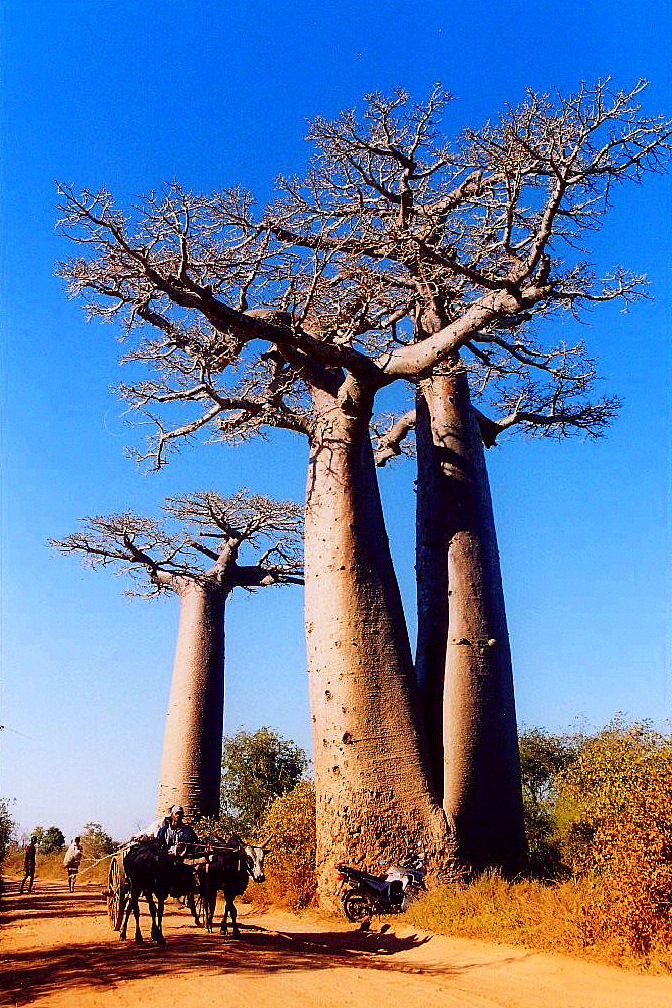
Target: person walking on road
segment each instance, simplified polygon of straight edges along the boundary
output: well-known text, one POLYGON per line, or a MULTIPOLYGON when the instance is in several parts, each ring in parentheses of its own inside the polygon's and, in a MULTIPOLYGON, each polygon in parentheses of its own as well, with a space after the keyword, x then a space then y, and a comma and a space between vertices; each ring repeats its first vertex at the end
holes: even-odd
POLYGON ((25 850, 24 857, 24 876, 20 888, 20 893, 24 893, 24 885, 28 882, 27 893, 32 892, 35 873, 36 857, 36 849, 37 837, 33 836, 30 841, 25 850))
POLYGON ((76 836, 68 848, 65 855, 63 865, 67 869, 68 879, 68 886, 71 893, 74 889, 76 880, 83 853, 83 849, 81 845, 81 838, 76 836))

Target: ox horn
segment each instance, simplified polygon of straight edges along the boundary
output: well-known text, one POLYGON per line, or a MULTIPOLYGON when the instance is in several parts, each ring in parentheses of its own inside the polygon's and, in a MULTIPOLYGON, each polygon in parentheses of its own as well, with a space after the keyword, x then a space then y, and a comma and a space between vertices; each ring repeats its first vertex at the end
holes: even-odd
POLYGON ((272 834, 264 840, 259 846, 260 846, 264 849, 268 848, 267 847, 275 838, 273 834, 272 834))

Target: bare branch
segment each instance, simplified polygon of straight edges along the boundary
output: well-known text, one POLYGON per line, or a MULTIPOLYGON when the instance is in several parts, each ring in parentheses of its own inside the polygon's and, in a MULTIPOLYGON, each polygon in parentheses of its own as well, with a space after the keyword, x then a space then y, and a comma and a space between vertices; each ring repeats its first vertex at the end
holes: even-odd
MULTIPOLYGON (((399 379, 418 381, 461 353, 477 394, 508 415, 524 391, 528 420, 515 422, 532 430, 532 417, 553 417, 553 423, 535 425, 556 432, 579 427, 595 368, 581 372, 581 353, 539 345, 533 323, 563 311, 579 318, 588 309, 616 299, 626 306, 644 295, 644 278, 616 267, 604 279, 594 275, 582 250, 587 238, 601 226, 616 182, 640 181, 646 171, 661 171, 668 159, 672 135, 671 123, 641 114, 642 81, 628 91, 615 91, 607 80, 569 96, 528 93, 523 103, 449 143, 441 135, 442 117, 450 96, 437 85, 426 101, 417 105, 403 92, 369 95, 362 115, 347 111, 333 121, 316 120, 309 135, 317 150, 304 179, 280 179, 278 200, 258 214, 250 195, 237 189, 204 196, 171 185, 122 213, 108 192, 91 193, 60 185, 62 228, 78 247, 78 256, 59 268, 73 296, 81 297, 90 317, 122 325, 128 339, 151 331, 125 358, 150 372, 123 392, 133 408, 149 412, 158 434, 142 457, 162 466, 170 448, 210 427, 218 439, 235 443, 275 426, 312 435, 311 393, 327 392, 340 407, 369 412, 377 389, 399 379), (188 415, 169 425, 162 413, 181 402, 188 415), (524 387, 531 373, 547 386, 524 387), (422 320, 430 313, 437 322, 425 330, 422 320), (537 407, 542 400, 556 404, 551 412, 537 407)), ((597 413, 587 426, 597 430, 597 413)))
POLYGON ((164 510, 166 517, 162 520, 143 518, 130 514, 84 519, 82 530, 63 539, 50 541, 51 546, 67 553, 79 553, 84 564, 92 567, 112 565, 118 573, 129 573, 133 584, 126 594, 150 597, 166 590, 180 592, 185 584, 192 582, 219 586, 226 593, 238 586, 248 588, 287 583, 301 583, 303 572, 301 541, 303 522, 303 508, 292 502, 278 502, 243 490, 226 500, 213 493, 202 493, 167 499, 164 510), (244 544, 257 551, 263 542, 267 547, 256 564, 240 567, 238 563, 239 551, 244 544), (219 544, 216 552, 202 538, 215 538, 219 544), (204 568, 203 557, 210 562, 204 568))
POLYGON ((408 450, 404 444, 406 438, 415 427, 416 413, 414 408, 395 420, 389 427, 387 431, 378 436, 375 452, 375 462, 377 467, 383 467, 389 460, 402 454, 407 454, 408 450))
POLYGON ((559 439, 574 431, 582 431, 588 436, 595 438, 601 437, 620 409, 620 402, 614 398, 591 403, 587 402, 569 411, 559 407, 546 414, 518 409, 496 421, 475 409, 484 445, 489 448, 495 445, 500 434, 516 426, 520 426, 530 436, 551 436, 559 439))

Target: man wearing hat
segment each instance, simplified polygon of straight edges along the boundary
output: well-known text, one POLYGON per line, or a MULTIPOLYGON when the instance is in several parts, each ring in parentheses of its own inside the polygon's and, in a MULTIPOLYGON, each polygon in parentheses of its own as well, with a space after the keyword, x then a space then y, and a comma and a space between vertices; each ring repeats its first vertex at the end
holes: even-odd
POLYGON ((176 805, 171 808, 170 818, 160 828, 156 838, 164 843, 169 854, 182 858, 193 853, 193 845, 198 842, 198 837, 191 825, 184 822, 184 810, 182 806, 176 805))

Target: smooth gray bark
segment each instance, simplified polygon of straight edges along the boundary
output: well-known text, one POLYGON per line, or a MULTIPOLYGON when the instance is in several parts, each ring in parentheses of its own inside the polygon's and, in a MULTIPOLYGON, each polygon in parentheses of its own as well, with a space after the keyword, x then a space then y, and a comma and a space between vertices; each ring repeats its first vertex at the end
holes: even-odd
POLYGON ((180 600, 180 618, 164 737, 157 803, 157 816, 165 816, 170 805, 179 804, 183 806, 187 817, 217 816, 219 812, 224 693, 224 610, 228 592, 219 582, 201 583, 192 580, 184 582, 177 590, 180 600))
POLYGON ((446 868, 450 854, 444 814, 432 795, 428 777, 427 755, 409 641, 382 513, 372 449, 365 424, 346 415, 328 401, 318 401, 319 412, 312 440, 305 515, 306 625, 317 800, 317 874, 320 893, 327 904, 336 892, 336 865, 341 861, 374 867, 379 857, 394 862, 420 839, 426 846, 434 871, 446 868))
POLYGON ((418 461, 417 532, 418 636, 416 664, 437 797, 441 793, 445 813, 454 833, 456 861, 473 872, 496 866, 509 876, 521 870, 527 863, 511 657, 494 520, 481 435, 471 406, 466 375, 459 372, 450 376, 438 376, 424 382, 418 396, 416 433, 418 461))

